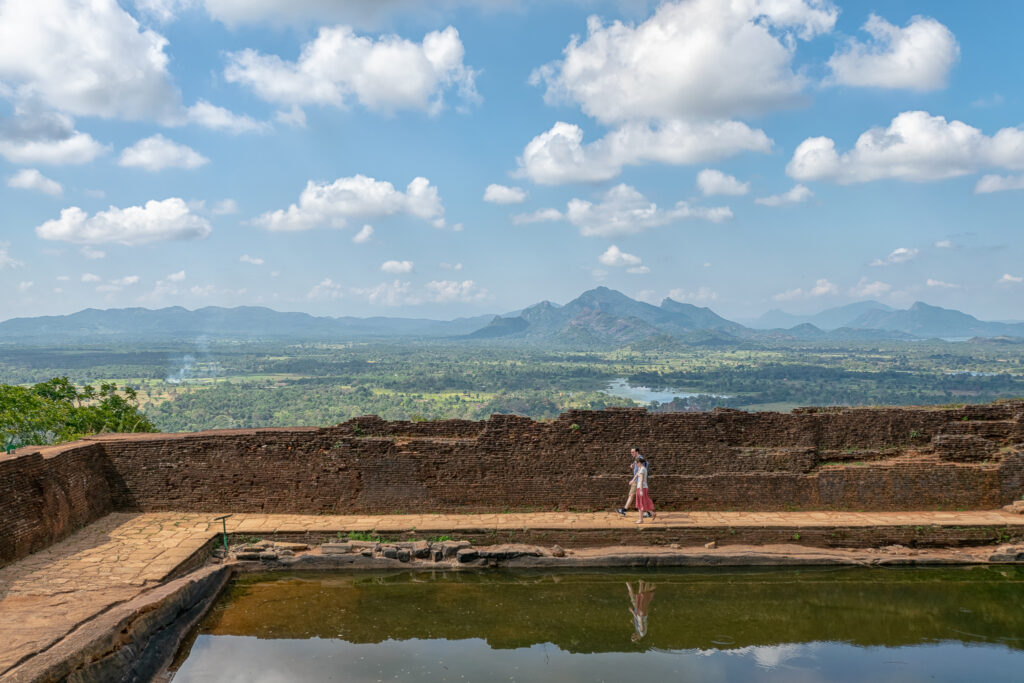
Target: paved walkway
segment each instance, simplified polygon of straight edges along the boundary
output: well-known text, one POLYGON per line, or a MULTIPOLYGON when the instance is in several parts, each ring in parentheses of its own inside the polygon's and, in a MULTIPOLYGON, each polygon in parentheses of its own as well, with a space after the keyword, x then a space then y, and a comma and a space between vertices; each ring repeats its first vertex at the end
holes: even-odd
MULTIPOLYGON (((0 569, 0 677, 16 663, 58 641, 79 624, 161 582, 221 530, 221 524, 212 520, 220 513, 113 513, 42 551, 0 569)), ((396 532, 407 531, 447 533, 476 530, 569 529, 573 530, 634 528, 634 514, 624 518, 612 512, 594 513, 544 513, 330 516, 237 514, 228 519, 228 533, 253 534, 354 531, 396 532)), ((904 525, 1024 526, 1024 516, 998 511, 974 511, 966 512, 882 512, 860 513, 814 512, 660 512, 656 521, 644 526, 665 527, 860 527, 904 525)))

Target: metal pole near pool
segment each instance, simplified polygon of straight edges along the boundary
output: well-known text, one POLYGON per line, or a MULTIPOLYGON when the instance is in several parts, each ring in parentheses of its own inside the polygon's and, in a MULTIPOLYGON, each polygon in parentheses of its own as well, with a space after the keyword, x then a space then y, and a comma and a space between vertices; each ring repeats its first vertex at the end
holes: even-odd
POLYGON ((214 521, 222 521, 223 531, 223 542, 224 550, 227 555, 228 551, 228 542, 226 528, 226 519, 232 516, 231 513, 223 516, 215 518, 214 521))

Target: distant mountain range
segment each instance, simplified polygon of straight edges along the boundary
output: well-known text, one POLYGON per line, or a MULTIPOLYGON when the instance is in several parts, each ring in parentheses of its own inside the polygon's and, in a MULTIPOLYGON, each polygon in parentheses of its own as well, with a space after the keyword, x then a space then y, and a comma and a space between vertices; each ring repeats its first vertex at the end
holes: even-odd
POLYGON ((476 316, 447 321, 403 318, 316 317, 305 313, 284 313, 261 307, 208 307, 190 311, 181 307, 167 308, 88 309, 69 315, 11 319, 0 323, 0 343, 88 344, 121 341, 191 341, 204 336, 214 340, 317 341, 394 338, 450 339, 595 349, 624 347, 662 349, 677 346, 742 346, 777 341, 859 341, 904 339, 992 337, 1024 339, 1024 323, 985 322, 962 312, 917 302, 904 311, 869 300, 831 309, 809 316, 796 316, 773 309, 747 326, 723 318, 710 309, 665 298, 658 306, 635 300, 607 287, 596 287, 564 305, 545 301, 504 316, 476 316))
POLYGON ((778 309, 773 309, 763 314, 758 318, 745 323, 750 327, 756 329, 785 329, 804 324, 810 324, 822 330, 833 330, 844 327, 856 327, 855 321, 866 313, 876 311, 892 311, 896 309, 876 301, 869 300, 824 310, 816 314, 803 316, 787 313, 778 309))
POLYGON ((319 317, 297 312, 280 312, 264 307, 247 306, 230 308, 212 306, 191 310, 176 306, 153 310, 144 308, 106 309, 86 309, 70 315, 15 318, 0 323, 0 341, 65 342, 69 340, 97 342, 124 340, 191 340, 205 336, 215 339, 238 340, 321 340, 384 337, 449 337, 469 334, 488 323, 493 316, 489 315, 445 321, 425 319, 375 317, 367 318, 345 317, 319 317))

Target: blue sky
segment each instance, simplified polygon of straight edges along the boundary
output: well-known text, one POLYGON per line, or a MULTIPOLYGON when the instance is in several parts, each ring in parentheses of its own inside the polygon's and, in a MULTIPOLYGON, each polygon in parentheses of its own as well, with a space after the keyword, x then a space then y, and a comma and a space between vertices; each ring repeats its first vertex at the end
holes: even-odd
POLYGON ((826 0, 634 1, 446 0, 424 9, 410 0, 364 3, 317 0, 0 0, 0 318, 72 312, 87 307, 253 305, 331 315, 451 317, 508 311, 546 299, 563 302, 600 283, 656 304, 666 295, 742 319, 775 307, 801 313, 870 298, 903 308, 918 299, 992 319, 1024 319, 1024 104, 1022 90, 1024 4, 992 1, 980 13, 964 2, 830 2, 826 0))

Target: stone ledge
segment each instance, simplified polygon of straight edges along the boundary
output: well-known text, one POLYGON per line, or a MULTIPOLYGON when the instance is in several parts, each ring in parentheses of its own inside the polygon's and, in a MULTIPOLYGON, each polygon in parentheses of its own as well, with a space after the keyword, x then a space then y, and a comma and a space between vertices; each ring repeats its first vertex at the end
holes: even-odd
POLYGON ((932 549, 920 550, 899 546, 871 549, 838 548, 834 549, 810 548, 797 545, 778 544, 761 546, 730 546, 726 548, 687 547, 655 548, 644 546, 622 546, 568 550, 560 557, 547 548, 500 545, 460 550, 457 557, 443 561, 405 562, 380 556, 367 556, 357 553, 345 555, 325 555, 313 553, 282 559, 271 565, 238 564, 237 570, 244 573, 255 573, 302 570, 357 570, 454 571, 493 568, 609 568, 785 566, 908 566, 994 564, 1024 564, 1024 546, 992 546, 961 549, 932 549))
POLYGON ((118 680, 143 681, 150 680, 170 661, 184 637, 203 615, 222 590, 232 572, 231 567, 203 567, 185 577, 157 587, 92 618, 78 627, 52 647, 29 658, 5 674, 3 681, 13 683, 47 683, 71 679, 84 682, 101 682, 118 680))

